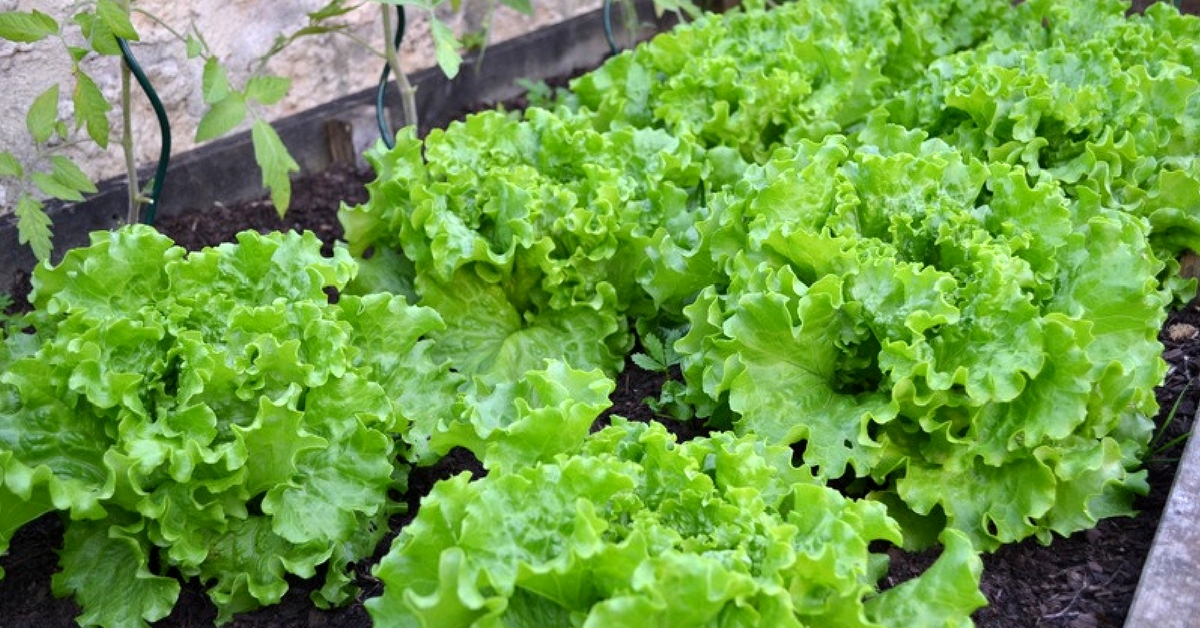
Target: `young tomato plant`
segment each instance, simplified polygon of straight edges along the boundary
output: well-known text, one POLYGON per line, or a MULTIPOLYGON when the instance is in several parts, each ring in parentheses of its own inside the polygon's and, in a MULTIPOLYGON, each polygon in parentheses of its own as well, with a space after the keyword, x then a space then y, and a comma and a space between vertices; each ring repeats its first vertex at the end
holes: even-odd
MULTIPOLYGON (((298 41, 311 36, 333 33, 349 37, 387 61, 400 84, 406 125, 417 125, 417 114, 413 89, 400 69, 395 50, 389 46, 378 48, 352 34, 350 24, 338 19, 373 2, 332 1, 307 15, 307 22, 295 31, 280 33, 244 80, 234 81, 218 50, 214 50, 196 24, 176 25, 129 0, 97 0, 73 4, 70 15, 58 16, 36 9, 0 12, 0 39, 23 45, 56 42, 70 61, 69 71, 34 98, 26 110, 25 127, 34 145, 32 152, 0 150, 0 181, 11 187, 12 208, 17 216, 20 243, 29 245, 39 261, 49 258, 52 248, 53 226, 46 212, 45 198, 77 203, 98 189, 67 149, 90 142, 103 151, 116 139, 123 148, 129 201, 126 223, 139 222, 144 204, 157 200, 146 195, 139 184, 134 149, 130 79, 131 56, 123 54, 122 43, 141 40, 131 17, 135 15, 173 36, 185 48, 187 57, 204 63, 199 88, 206 108, 196 128, 195 142, 203 142, 222 137, 250 122, 250 134, 263 183, 281 216, 288 209, 291 197, 290 176, 300 168, 269 121, 266 108, 281 102, 288 94, 293 80, 268 72, 268 61, 298 41), (120 129, 112 128, 109 115, 113 107, 99 87, 93 64, 83 62, 97 56, 126 60, 121 64, 122 94, 119 109, 120 129), (70 115, 60 115, 60 101, 70 99, 70 115)), ((426 12, 438 64, 448 77, 456 76, 461 62, 459 41, 434 10, 447 0, 379 0, 386 42, 393 41, 392 5, 406 7, 426 12)), ((504 0, 500 3, 530 15, 533 9, 528 0, 504 0)), ((169 142, 169 127, 164 129, 164 142, 169 142)), ((452 2, 454 10, 460 9, 458 0, 452 2)))

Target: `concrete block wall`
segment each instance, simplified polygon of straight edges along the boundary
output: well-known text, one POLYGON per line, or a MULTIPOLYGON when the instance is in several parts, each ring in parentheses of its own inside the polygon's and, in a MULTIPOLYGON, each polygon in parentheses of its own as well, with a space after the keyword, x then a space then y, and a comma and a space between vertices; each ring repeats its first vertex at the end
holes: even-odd
MULTIPOLYGON (((258 60, 280 33, 290 33, 306 24, 306 14, 323 6, 328 0, 227 0, 211 3, 174 2, 167 0, 134 0, 134 8, 157 17, 180 33, 195 25, 230 72, 233 85, 243 85, 258 60)), ((291 92, 283 102, 258 113, 270 121, 375 85, 383 60, 345 36, 324 34, 299 41, 270 62, 269 72, 294 79, 291 92)), ((65 79, 59 105, 60 117, 72 115, 70 62, 63 44, 55 38, 32 45, 0 41, 0 148, 14 152, 23 162, 35 158, 34 147, 25 127, 25 112, 34 98, 56 81, 65 79)), ((206 108, 200 92, 202 60, 187 59, 183 44, 168 29, 139 13, 133 21, 143 40, 131 46, 163 102, 171 121, 174 154, 193 148, 196 126, 206 108)), ((90 56, 82 62, 114 107, 110 115, 113 137, 107 151, 85 141, 67 151, 95 181, 121 175, 124 159, 120 146, 120 97, 119 58, 90 56)), ((533 0, 535 14, 532 18, 500 6, 492 14, 491 43, 502 41, 600 7, 601 0, 533 0)), ((409 8, 409 22, 400 56, 407 73, 435 65, 426 14, 409 8)), ((134 134, 138 164, 143 167, 157 159, 160 142, 157 123, 147 100, 135 83, 133 87, 134 134)), ((452 14, 446 2, 438 12, 460 35, 484 29, 488 7, 499 4, 494 0, 464 0, 462 10, 452 14)), ((379 3, 369 1, 342 19, 353 25, 353 35, 382 51, 383 40, 379 3)), ((0 10, 42 11, 69 23, 68 7, 78 4, 75 0, 0 0, 0 10)), ((16 201, 16 193, 0 183, 0 215, 9 212, 16 201)), ((72 29, 70 35, 79 38, 78 29, 72 29)))

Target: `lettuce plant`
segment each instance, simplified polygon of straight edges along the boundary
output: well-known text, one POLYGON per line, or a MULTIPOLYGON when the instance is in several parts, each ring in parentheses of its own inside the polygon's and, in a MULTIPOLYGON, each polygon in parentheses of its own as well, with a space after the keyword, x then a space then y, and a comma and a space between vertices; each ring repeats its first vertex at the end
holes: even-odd
POLYGON ((342 217, 351 251, 399 249, 404 262, 383 254, 364 263, 370 271, 354 290, 411 289, 420 304, 436 309, 448 325, 445 332, 435 334, 434 352, 461 372, 491 383, 519 378, 526 370, 542 368, 545 359, 562 359, 574 368, 616 372, 632 344, 627 314, 651 315, 657 303, 637 286, 645 252, 668 233, 685 241, 693 240, 702 177, 709 175, 705 154, 694 145, 652 128, 600 133, 586 119, 531 109, 517 122, 498 112, 486 112, 432 133, 424 142, 402 136, 395 150, 368 154, 380 175, 369 187, 370 202, 343 210, 342 217))
POLYGON ((967 538, 947 531, 942 557, 922 575, 881 593, 875 584, 886 571, 886 556, 869 551, 871 541, 900 541, 900 529, 878 502, 848 499, 815 481, 805 468, 792 467, 790 449, 724 433, 678 445, 660 424, 630 424, 616 418, 613 425, 590 437, 580 453, 470 482, 466 473, 439 483, 425 499, 415 521, 405 529, 374 573, 385 583, 384 595, 366 604, 377 626, 435 625, 446 628, 500 626, 774 626, 837 625, 870 627, 908 625, 969 626, 969 613, 986 602, 977 589, 981 565, 967 538))
POLYGON ((1049 0, 1027 3, 888 0, 864 8, 837 0, 820 0, 699 20, 618 57, 578 80, 555 111, 532 110, 519 120, 488 113, 374 159, 381 170, 370 203, 343 212, 353 246, 403 250, 396 280, 450 321, 439 356, 494 386, 560 356, 575 368, 614 369, 629 317, 651 334, 688 325, 677 345, 687 389, 672 388, 672 402, 716 425, 794 447, 812 472, 891 504, 914 544, 931 541, 945 525, 965 532, 979 549, 1091 527, 1101 517, 1130 512, 1131 496, 1146 488, 1138 468, 1163 367, 1155 334, 1172 299, 1190 290, 1172 275, 1174 253, 1193 240, 1189 166, 1197 119, 1188 107, 1197 23, 1164 7, 1128 21, 1115 4, 1049 0))
POLYGON ((572 82, 572 103, 600 129, 657 128, 707 147, 721 147, 735 152, 749 162, 762 163, 774 149, 800 139, 818 139, 861 122, 884 98, 922 74, 931 60, 980 43, 1010 7, 1005 0, 873 0, 866 2, 817 0, 782 4, 767 11, 761 1, 742 2, 745 11, 727 15, 709 15, 614 58, 600 68, 572 82))
POLYGON ((1149 219, 1152 239, 1161 258, 1173 257, 1185 248, 1200 249, 1200 219, 1193 210, 1200 187, 1200 168, 1196 156, 1200 140, 1199 62, 1194 47, 1200 39, 1200 22, 1193 16, 1184 16, 1164 2, 1152 5, 1142 14, 1125 17, 1126 3, 1113 0, 1095 2, 1038 0, 1014 7, 987 41, 930 63, 928 72, 882 103, 890 120, 910 128, 920 128, 981 159, 1023 166, 1030 179, 1059 181, 1070 197, 1119 209, 1149 219))
POLYGON ((15 529, 46 512, 61 511, 69 522, 53 586, 57 595, 73 595, 84 611, 78 621, 86 625, 139 625, 168 615, 180 590, 170 571, 203 581, 223 623, 235 612, 277 602, 287 589, 287 574, 310 577, 325 565, 327 583, 316 595, 320 604, 343 602, 350 594, 348 564, 372 553, 397 507, 387 492, 405 488, 407 446, 396 437, 439 404, 437 385, 415 390, 413 383, 448 375, 427 357, 425 335, 443 325, 436 314, 393 295, 346 296, 331 304, 325 291, 345 287, 356 266, 344 249, 323 258, 315 235, 241 233, 238 243, 188 254, 152 229, 140 226, 93 234, 91 247, 70 251, 58 266, 40 265, 33 278, 35 312, 27 319, 36 332, 10 336, 0 353, 0 548, 6 548, 15 529))
POLYGON ((1071 200, 1052 182, 1030 186, 1022 167, 979 162, 942 143, 890 126, 875 124, 852 140, 839 136, 778 152, 769 165, 751 168, 725 204, 721 230, 740 235, 744 244, 719 264, 731 270, 726 286, 706 288, 686 310, 692 326, 676 346, 702 414, 731 412, 734 430, 776 443, 803 444, 802 457, 816 475, 831 479, 869 478, 882 489, 875 496, 930 516, 934 531, 944 524, 965 531, 979 547, 988 549, 1035 534, 1048 542, 1050 530, 1064 534, 1093 526, 1098 518, 1129 512, 1131 494, 1145 490, 1144 472, 1136 472, 1150 429, 1148 415, 1156 408, 1152 389, 1165 373, 1156 336, 1171 297, 1154 278, 1163 267, 1150 248, 1146 223, 1120 210, 1071 200))

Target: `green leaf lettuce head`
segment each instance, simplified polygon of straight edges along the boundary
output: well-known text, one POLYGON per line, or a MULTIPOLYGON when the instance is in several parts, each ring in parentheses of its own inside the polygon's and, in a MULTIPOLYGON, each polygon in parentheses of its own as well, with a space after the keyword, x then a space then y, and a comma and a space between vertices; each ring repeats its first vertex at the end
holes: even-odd
POLYGON ((1131 495, 1145 490, 1144 472, 1132 472, 1144 450, 1155 405, 1152 391, 1165 372, 1156 336, 1171 298, 1155 278, 1163 268, 1148 239, 1149 221, 1091 199, 1071 199, 1056 181, 1030 182, 1023 167, 983 163, 945 144, 874 120, 853 138, 836 136, 778 151, 769 164, 751 167, 723 204, 722 231, 743 240, 716 263, 730 271, 729 286, 707 288, 685 309, 692 327, 676 345, 687 381, 704 413, 731 410, 737 434, 755 434, 777 444, 803 444, 803 459, 818 477, 872 479, 923 516, 944 513, 946 522, 988 550, 1035 534, 1042 540, 1090 527, 1100 518, 1130 512, 1131 495))
POLYGON ((27 319, 36 332, 7 338, 0 361, 0 549, 20 526, 45 512, 60 511, 70 520, 54 592, 74 596, 85 612, 79 621, 102 626, 137 625, 164 617, 174 604, 180 587, 167 570, 205 581, 223 624, 233 613, 277 602, 287 589, 286 576, 312 577, 326 563, 329 582, 318 603, 336 603, 348 599, 347 564, 371 553, 398 505, 386 496, 405 485, 407 447, 400 440, 413 420, 433 420, 401 405, 433 399, 458 384, 428 358, 421 335, 442 326, 436 314, 392 296, 350 297, 331 303, 325 291, 344 288, 356 267, 344 249, 324 258, 313 234, 240 234, 237 243, 188 254, 151 228, 136 226, 93 234, 91 246, 68 252, 59 266, 41 265, 33 276, 35 310, 27 319), (412 389, 426 381, 436 384, 426 393, 412 389))
POLYGON ((982 41, 1011 6, 1003 0, 874 0, 863 2, 817 0, 766 7, 764 2, 742 2, 742 10, 727 14, 710 14, 611 59, 602 67, 570 83, 580 111, 602 130, 629 127, 662 129, 679 138, 693 140, 705 148, 724 147, 737 151, 748 163, 763 163, 776 148, 803 139, 815 139, 853 127, 893 92, 923 74, 930 61, 982 41))
POLYGON ((986 602, 977 589, 982 564, 964 536, 948 531, 942 556, 926 574, 881 594, 875 584, 886 571, 886 558, 867 549, 872 541, 900 542, 900 530, 881 504, 845 498, 790 464, 791 450, 724 433, 678 445, 660 424, 634 424, 616 418, 613 425, 590 437, 581 453, 471 482, 466 474, 440 482, 423 501, 417 517, 402 533, 374 573, 384 584, 384 595, 366 603, 377 626, 616 626, 631 625, 688 626, 846 626, 969 625, 969 614, 986 602), (937 604, 911 604, 903 598, 920 593, 938 594, 937 604))
POLYGON ((1168 3, 1155 3, 1142 13, 1126 16, 1127 4, 1118 1, 1040 0, 1014 6, 984 43, 932 61, 928 72, 882 102, 890 120, 910 128, 920 128, 982 159, 1023 166, 1033 180, 1059 180, 1068 196, 1098 202, 1149 219, 1152 240, 1159 258, 1173 257, 1185 248, 1200 248, 1200 224, 1193 209, 1200 178, 1195 157, 1200 140, 1199 62, 1191 51, 1200 39, 1200 20, 1180 13, 1168 3))
MULTIPOLYGON (((627 129, 611 133, 596 132, 588 119, 534 108, 515 121, 500 112, 485 112, 431 133, 423 142, 402 134, 394 150, 368 153, 380 177, 368 187, 370 199, 365 205, 342 208, 341 217, 352 252, 400 250, 407 262, 394 273, 373 273, 352 288, 357 292, 406 288, 441 315, 448 328, 436 334, 435 352, 461 373, 495 382, 512 380, 552 359, 561 359, 574 368, 618 372, 632 343, 628 315, 651 316, 678 275, 671 273, 701 240, 693 225, 699 217, 702 176, 711 166, 696 145, 653 129, 627 129), (655 271, 654 293, 641 290, 640 274, 655 271), (669 258, 661 271, 647 270, 661 248, 669 258)), ((711 274, 700 269, 674 289, 685 295, 711 274)))

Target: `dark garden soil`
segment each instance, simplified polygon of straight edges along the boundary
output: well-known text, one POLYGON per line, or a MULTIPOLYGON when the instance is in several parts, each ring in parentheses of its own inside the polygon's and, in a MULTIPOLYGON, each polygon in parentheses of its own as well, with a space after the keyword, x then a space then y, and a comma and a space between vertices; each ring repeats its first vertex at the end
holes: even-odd
MULTIPOLYGON (((1005 547, 984 559, 982 588, 990 603, 974 615, 979 627, 1055 626, 1076 628, 1121 626, 1129 608, 1142 567, 1169 490, 1182 444, 1154 454, 1148 466, 1152 491, 1137 502, 1141 515, 1103 521, 1094 529, 1054 541, 1048 548, 1031 541, 1005 547)), ((232 207, 217 206, 200 213, 164 219, 157 228, 191 250, 229 240, 240 230, 311 230, 330 244, 342 235, 336 214, 340 202, 356 203, 365 200, 364 184, 372 174, 337 168, 296 182, 292 206, 283 221, 267 200, 232 207)), ((80 609, 71 601, 53 598, 49 579, 57 567, 55 551, 62 543, 63 524, 57 515, 48 515, 24 527, 13 539, 9 553, 0 560, 8 576, 0 582, 0 628, 70 626, 80 609)), ((281 604, 237 616, 232 627, 369 626, 371 622, 360 601, 380 594, 381 586, 370 574, 370 568, 386 552, 395 533, 414 516, 420 499, 437 481, 467 469, 478 477, 483 471, 470 453, 459 449, 433 467, 414 470, 406 499, 410 511, 392 520, 392 532, 377 549, 376 556, 355 567, 362 593, 350 607, 328 611, 317 610, 307 598, 316 583, 296 580, 281 604)), ((1171 315, 1161 335, 1171 372, 1158 392, 1164 422, 1178 399, 1175 419, 1164 429, 1163 443, 1189 430, 1200 399, 1200 388, 1186 384, 1200 376, 1200 306, 1194 303, 1171 315)), ((629 363, 618 379, 609 413, 639 420, 652 420, 653 414, 641 400, 658 394, 663 378, 629 363)), ((198 582, 187 582, 172 615, 159 624, 165 626, 211 626, 216 613, 198 582)), ((892 569, 884 585, 891 586, 923 571, 936 556, 935 552, 913 555, 892 550, 892 569)), ((706 432, 699 424, 667 423, 683 440, 706 432)))

